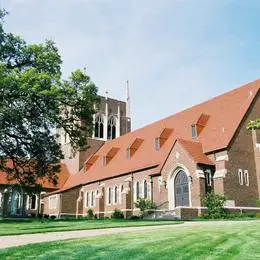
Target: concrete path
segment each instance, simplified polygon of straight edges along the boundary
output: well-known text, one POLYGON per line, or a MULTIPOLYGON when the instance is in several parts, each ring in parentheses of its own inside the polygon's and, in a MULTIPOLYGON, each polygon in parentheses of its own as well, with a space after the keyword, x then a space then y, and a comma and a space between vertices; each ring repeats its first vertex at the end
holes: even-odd
MULTIPOLYGON (((184 224, 170 225, 162 225, 150 226, 134 227, 112 228, 101 229, 91 230, 67 231, 61 232, 54 232, 33 234, 29 234, 8 236, 0 236, 0 249, 17 246, 36 243, 40 243, 44 242, 61 240, 77 238, 84 238, 96 236, 115 234, 130 232, 151 232, 160 229, 176 229, 192 227, 197 227, 217 225, 219 226, 224 225, 231 225, 237 223, 234 221, 207 221, 205 222, 185 222, 184 224)), ((245 224, 253 223, 257 222, 260 223, 260 220, 254 220, 252 221, 239 221, 240 224, 244 223, 245 224)))

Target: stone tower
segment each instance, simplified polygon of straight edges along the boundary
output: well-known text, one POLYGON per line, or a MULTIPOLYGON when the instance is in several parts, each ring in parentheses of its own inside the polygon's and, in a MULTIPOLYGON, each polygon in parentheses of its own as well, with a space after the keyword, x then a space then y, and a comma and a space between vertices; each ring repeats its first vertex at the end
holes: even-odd
POLYGON ((97 113, 93 117, 93 121, 94 129, 91 137, 87 140, 89 147, 86 151, 73 152, 70 143, 69 139, 63 131, 59 131, 60 135, 60 141, 64 157, 63 161, 66 165, 70 173, 73 174, 77 173, 82 167, 84 162, 89 156, 97 151, 107 140, 111 140, 131 131, 131 124, 130 103, 129 86, 127 80, 126 89, 126 100, 124 101, 117 100, 109 97, 107 91, 105 96, 100 96, 101 103, 96 107, 97 113))

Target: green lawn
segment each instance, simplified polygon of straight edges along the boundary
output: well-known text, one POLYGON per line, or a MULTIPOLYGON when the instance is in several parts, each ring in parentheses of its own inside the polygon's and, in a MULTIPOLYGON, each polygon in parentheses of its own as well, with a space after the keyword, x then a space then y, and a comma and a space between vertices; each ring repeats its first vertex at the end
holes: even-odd
POLYGON ((148 225, 161 225, 183 223, 180 221, 153 221, 131 220, 120 220, 107 219, 103 220, 84 220, 56 221, 52 221, 44 220, 46 221, 34 220, 26 220, 0 221, 0 236, 9 235, 25 234, 40 233, 60 231, 83 230, 91 229, 95 229, 117 227, 145 226, 148 225))
POLYGON ((236 222, 216 223, 213 227, 212 223, 196 223, 199 225, 194 227, 174 226, 170 229, 161 229, 156 231, 141 233, 130 233, 96 237, 85 239, 78 239, 37 244, 14 248, 0 250, 0 259, 52 259, 50 260, 60 259, 64 260, 69 259, 128 259, 187 259, 187 260, 194 259, 218 259, 222 260, 229 259, 260 259, 260 222, 250 221, 246 223, 242 222, 236 222))

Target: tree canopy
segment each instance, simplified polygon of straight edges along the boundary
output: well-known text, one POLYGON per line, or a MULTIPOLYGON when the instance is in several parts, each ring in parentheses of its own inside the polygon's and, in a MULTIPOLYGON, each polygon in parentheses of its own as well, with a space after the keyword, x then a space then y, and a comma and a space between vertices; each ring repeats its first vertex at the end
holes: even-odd
POLYGON ((98 101, 97 88, 85 71, 77 70, 66 80, 61 80, 61 67, 62 61, 54 41, 47 40, 40 44, 29 44, 22 38, 4 30, 4 18, 8 12, 0 9, 0 164, 1 170, 8 174, 8 178, 17 180, 20 185, 30 187, 39 185, 39 180, 43 178, 47 179, 55 184, 59 173, 59 163, 63 156, 55 129, 60 129, 69 136, 73 149, 85 149, 87 146, 86 139, 92 131, 92 117, 94 112, 94 104, 98 101))

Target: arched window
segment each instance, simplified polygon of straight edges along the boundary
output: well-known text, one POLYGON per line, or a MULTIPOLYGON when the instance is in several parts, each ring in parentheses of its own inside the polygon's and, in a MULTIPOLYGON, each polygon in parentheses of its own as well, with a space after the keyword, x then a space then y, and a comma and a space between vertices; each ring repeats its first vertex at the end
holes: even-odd
POLYGON ((118 190, 117 185, 114 190, 114 202, 117 203, 118 201, 118 190))
POLYGON ((107 139, 115 139, 116 137, 116 119, 114 117, 110 117, 109 121, 108 119, 107 132, 107 139))
POLYGON ((95 137, 98 138, 104 138, 104 121, 102 115, 100 115, 100 114, 96 116, 95 123, 95 137))
POLYGON ((85 207, 88 208, 89 206, 89 193, 87 192, 85 196, 85 207))
POLYGON ((146 200, 147 198, 147 182, 148 181, 144 180, 143 187, 143 195, 146 200))
POLYGON ((34 210, 36 209, 37 201, 37 197, 34 193, 34 195, 32 195, 31 200, 31 209, 34 210))
POLYGON ((136 185, 136 199, 138 200, 140 197, 140 189, 139 182, 137 182, 136 185))
POLYGON ((94 204, 94 191, 92 191, 91 196, 91 205, 93 208, 94 204))

